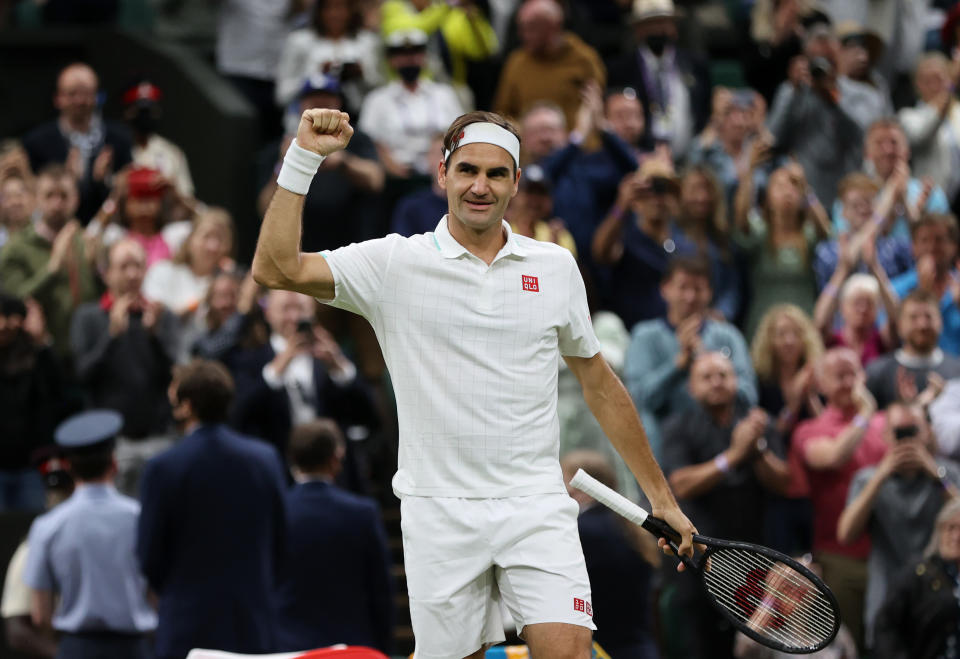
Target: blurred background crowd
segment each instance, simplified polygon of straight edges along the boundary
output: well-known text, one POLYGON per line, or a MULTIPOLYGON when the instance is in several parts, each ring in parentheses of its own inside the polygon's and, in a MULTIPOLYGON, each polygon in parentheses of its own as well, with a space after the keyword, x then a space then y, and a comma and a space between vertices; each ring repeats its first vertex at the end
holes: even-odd
MULTIPOLYGON (((302 110, 321 107, 348 110, 358 131, 346 150, 326 158, 306 197, 302 249, 314 252, 385 235, 430 232, 447 209, 435 179, 443 131, 463 111, 490 108, 514 121, 522 137, 522 179, 506 216, 515 232, 569 248, 580 263, 604 356, 622 376, 677 498, 702 534, 763 543, 810 562, 836 593, 845 623, 829 657, 957 657, 960 649, 960 272, 960 102, 960 4, 946 0, 0 0, 5 53, 32 52, 34 68, 5 58, 0 143, 0 511, 31 516, 65 497, 72 483, 108 478, 127 497, 147 496, 143 475, 199 423, 224 425, 280 455, 280 538, 260 557, 279 573, 247 607, 269 624, 261 635, 235 632, 226 649, 261 653, 346 642, 403 654, 413 648, 404 594, 398 506, 388 485, 396 464, 396 415, 389 375, 367 321, 294 293, 260 290, 248 271, 254 238, 302 110), (58 466, 53 429, 72 413, 95 408, 121 413, 113 470, 78 474, 58 466), (132 54, 104 56, 102 44, 120 44, 132 54), (308 488, 319 480, 330 487, 322 496, 308 488)), ((644 539, 580 494, 582 540, 593 588, 597 641, 613 658, 778 657, 735 633, 644 539)), ((586 409, 574 377, 559 364, 561 459, 568 474, 580 466, 639 501, 639 488, 586 409)), ((245 523, 229 464, 196 458, 211 486, 190 490, 220 505, 218 557, 195 548, 197 573, 263 580, 243 571, 245 545, 221 540, 245 523)), ((24 609, 23 549, 10 564, 2 607, 7 643, 28 656, 54 656, 57 638, 24 609)), ((159 627, 206 614, 162 574, 192 557, 183 544, 143 547, 141 569, 161 600, 159 627)), ((147 614, 121 633, 153 633, 158 623, 147 614)), ((54 629, 71 632, 69 616, 53 616, 54 629)), ((26 527, 5 538, 10 555, 26 527)))

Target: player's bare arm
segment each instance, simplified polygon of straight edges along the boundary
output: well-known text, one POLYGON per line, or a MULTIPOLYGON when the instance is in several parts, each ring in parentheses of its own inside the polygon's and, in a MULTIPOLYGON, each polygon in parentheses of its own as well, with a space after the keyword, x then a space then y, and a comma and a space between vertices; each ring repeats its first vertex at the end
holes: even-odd
POLYGON ((641 422, 627 390, 599 352, 591 358, 563 357, 581 384, 585 400, 611 442, 628 466, 651 503, 653 515, 663 519, 682 535, 682 542, 679 547, 682 554, 693 556, 692 534, 697 531, 680 509, 659 466, 654 458, 641 422))
POLYGON ((302 219, 306 189, 312 176, 310 166, 319 166, 320 156, 325 157, 346 147, 354 132, 346 113, 330 109, 310 109, 302 115, 294 146, 309 153, 298 152, 300 159, 293 158, 289 150, 283 168, 295 167, 296 184, 287 186, 299 190, 294 192, 284 187, 283 173, 264 217, 252 266, 253 276, 258 283, 270 288, 292 290, 325 300, 332 299, 335 295, 333 275, 324 257, 318 254, 301 252, 302 219))

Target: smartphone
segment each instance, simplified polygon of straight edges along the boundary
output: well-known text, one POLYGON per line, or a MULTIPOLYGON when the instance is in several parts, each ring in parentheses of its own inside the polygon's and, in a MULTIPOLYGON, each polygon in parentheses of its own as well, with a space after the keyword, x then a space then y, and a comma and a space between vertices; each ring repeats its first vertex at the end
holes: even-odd
POLYGON ((297 322, 296 333, 301 333, 313 338, 313 325, 311 320, 307 319, 302 319, 297 322))
POLYGON ((919 433, 919 427, 916 425, 908 425, 894 428, 894 436, 897 441, 907 440, 915 438, 919 433))

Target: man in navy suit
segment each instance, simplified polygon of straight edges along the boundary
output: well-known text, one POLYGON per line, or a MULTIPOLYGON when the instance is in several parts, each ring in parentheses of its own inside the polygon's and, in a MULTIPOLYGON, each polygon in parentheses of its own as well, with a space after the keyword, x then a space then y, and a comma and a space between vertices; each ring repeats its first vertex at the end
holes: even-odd
POLYGON ((694 136, 706 126, 711 110, 711 81, 706 63, 689 51, 678 46, 677 16, 672 1, 657 1, 639 0, 634 3, 632 20, 637 46, 610 64, 609 81, 611 85, 634 88, 643 106, 646 130, 656 142, 669 143, 675 158, 681 159, 686 153, 694 136))
POLYGON ((233 394, 233 383, 225 368, 214 362, 198 360, 178 371, 175 417, 186 419, 186 435, 175 447, 148 462, 143 475, 137 550, 143 572, 159 599, 159 624, 156 635, 156 659, 183 659, 192 647, 247 653, 264 653, 276 650, 276 618, 272 600, 285 540, 284 474, 279 453, 266 443, 238 435, 223 425, 233 394))
POLYGON ((319 419, 296 427, 291 434, 287 457, 297 484, 287 495, 288 528, 283 576, 278 587, 278 633, 281 650, 295 651, 342 643, 372 647, 390 653, 393 620, 393 588, 386 536, 378 507, 373 500, 354 495, 332 484, 340 469, 345 450, 345 442, 337 424, 329 419, 319 419))

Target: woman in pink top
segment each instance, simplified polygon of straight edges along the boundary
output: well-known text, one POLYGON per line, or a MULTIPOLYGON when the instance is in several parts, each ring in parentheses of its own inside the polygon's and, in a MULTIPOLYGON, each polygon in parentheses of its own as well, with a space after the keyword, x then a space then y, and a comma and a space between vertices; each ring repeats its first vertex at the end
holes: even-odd
MULTIPOLYGON (((896 316, 896 299, 891 291, 885 292, 880 282, 872 275, 858 273, 850 276, 843 285, 839 295, 825 288, 818 301, 815 310, 815 322, 827 347, 847 347, 856 352, 864 366, 895 347, 895 329, 889 319, 896 316), (878 308, 882 301, 888 317, 880 330, 877 326, 878 308), (833 322, 839 305, 841 324, 837 328, 833 322)), ((889 287, 889 280, 884 283, 889 287)))
POLYGON ((141 167, 131 169, 127 177, 127 194, 121 205, 121 221, 127 228, 129 237, 141 244, 146 251, 148 267, 157 261, 171 258, 172 253, 161 232, 164 223, 163 208, 163 200, 168 186, 159 171, 141 167))

